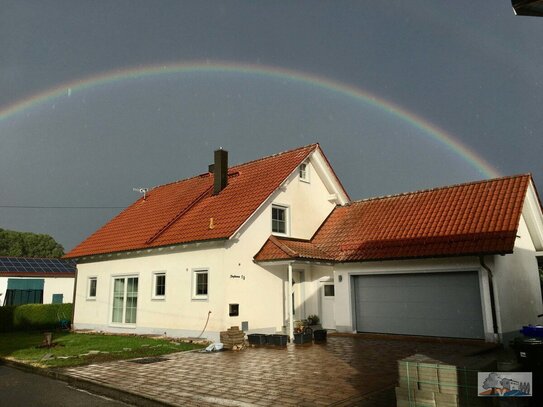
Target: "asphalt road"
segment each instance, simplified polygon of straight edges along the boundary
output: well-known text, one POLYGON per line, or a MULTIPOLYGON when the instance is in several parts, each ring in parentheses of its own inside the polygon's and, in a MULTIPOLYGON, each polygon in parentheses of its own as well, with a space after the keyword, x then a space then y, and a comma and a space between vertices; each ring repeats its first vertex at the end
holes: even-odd
POLYGON ((85 406, 104 406, 127 407, 127 404, 91 394, 87 392, 70 387, 67 383, 42 376, 24 372, 18 370, 7 366, 0 365, 0 406, 21 407, 35 406, 36 407, 47 407, 51 406, 59 407, 68 406, 72 407, 85 406))

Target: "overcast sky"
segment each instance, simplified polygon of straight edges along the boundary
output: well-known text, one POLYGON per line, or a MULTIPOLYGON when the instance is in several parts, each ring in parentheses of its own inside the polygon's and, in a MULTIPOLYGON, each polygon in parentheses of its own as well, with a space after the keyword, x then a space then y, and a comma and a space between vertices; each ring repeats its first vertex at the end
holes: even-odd
POLYGON ((0 0, 0 228, 50 234, 69 250, 140 196, 132 188, 154 186, 206 172, 213 150, 221 146, 229 151, 231 165, 318 141, 353 200, 531 171, 541 194, 543 190, 542 146, 543 104, 543 18, 514 16, 509 0, 481 1, 225 1, 12 1, 0 0))

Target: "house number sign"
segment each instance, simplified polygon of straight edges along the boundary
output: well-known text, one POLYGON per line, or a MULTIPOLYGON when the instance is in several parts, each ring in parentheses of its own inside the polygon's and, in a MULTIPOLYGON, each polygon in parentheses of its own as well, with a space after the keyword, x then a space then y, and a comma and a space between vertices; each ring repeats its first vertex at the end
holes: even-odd
POLYGON ((245 280, 245 276, 243 275, 235 275, 231 274, 230 277, 232 279, 240 279, 245 280))

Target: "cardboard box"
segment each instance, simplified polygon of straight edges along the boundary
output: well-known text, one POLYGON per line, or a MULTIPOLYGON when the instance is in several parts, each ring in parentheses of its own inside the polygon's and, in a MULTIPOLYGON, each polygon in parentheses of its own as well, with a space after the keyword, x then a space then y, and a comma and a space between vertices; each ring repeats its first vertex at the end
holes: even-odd
POLYGON ((434 392, 430 391, 420 390, 416 390, 415 393, 415 397, 416 405, 425 406, 435 406, 435 396, 434 392))
POLYGON ((459 400, 457 395, 453 394, 435 393, 434 395, 435 399, 436 407, 458 407, 459 405, 459 400))
POLYGON ((439 392, 454 395, 458 394, 459 388, 458 376, 457 367, 453 365, 439 365, 438 370, 439 392))
POLYGON ((419 389, 426 391, 437 392, 439 391, 438 370, 438 364, 434 363, 419 362, 418 365, 419 389))
POLYGON ((405 402, 409 403, 406 405, 414 405, 415 399, 415 390, 410 390, 406 388, 400 387, 396 387, 395 392, 396 390, 396 401, 399 402, 405 402))
POLYGON ((425 357, 424 355, 416 354, 405 358, 398 361, 398 373, 400 382, 405 382, 409 381, 411 383, 418 381, 418 372, 417 365, 419 361, 424 359, 425 357))

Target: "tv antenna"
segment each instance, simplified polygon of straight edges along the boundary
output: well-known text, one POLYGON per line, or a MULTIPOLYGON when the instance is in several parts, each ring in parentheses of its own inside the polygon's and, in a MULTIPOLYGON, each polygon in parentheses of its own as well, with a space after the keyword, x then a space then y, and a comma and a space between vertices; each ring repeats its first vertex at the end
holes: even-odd
POLYGON ((142 194, 143 194, 143 200, 146 200, 146 195, 149 189, 150 188, 133 188, 133 191, 138 192, 142 194))

